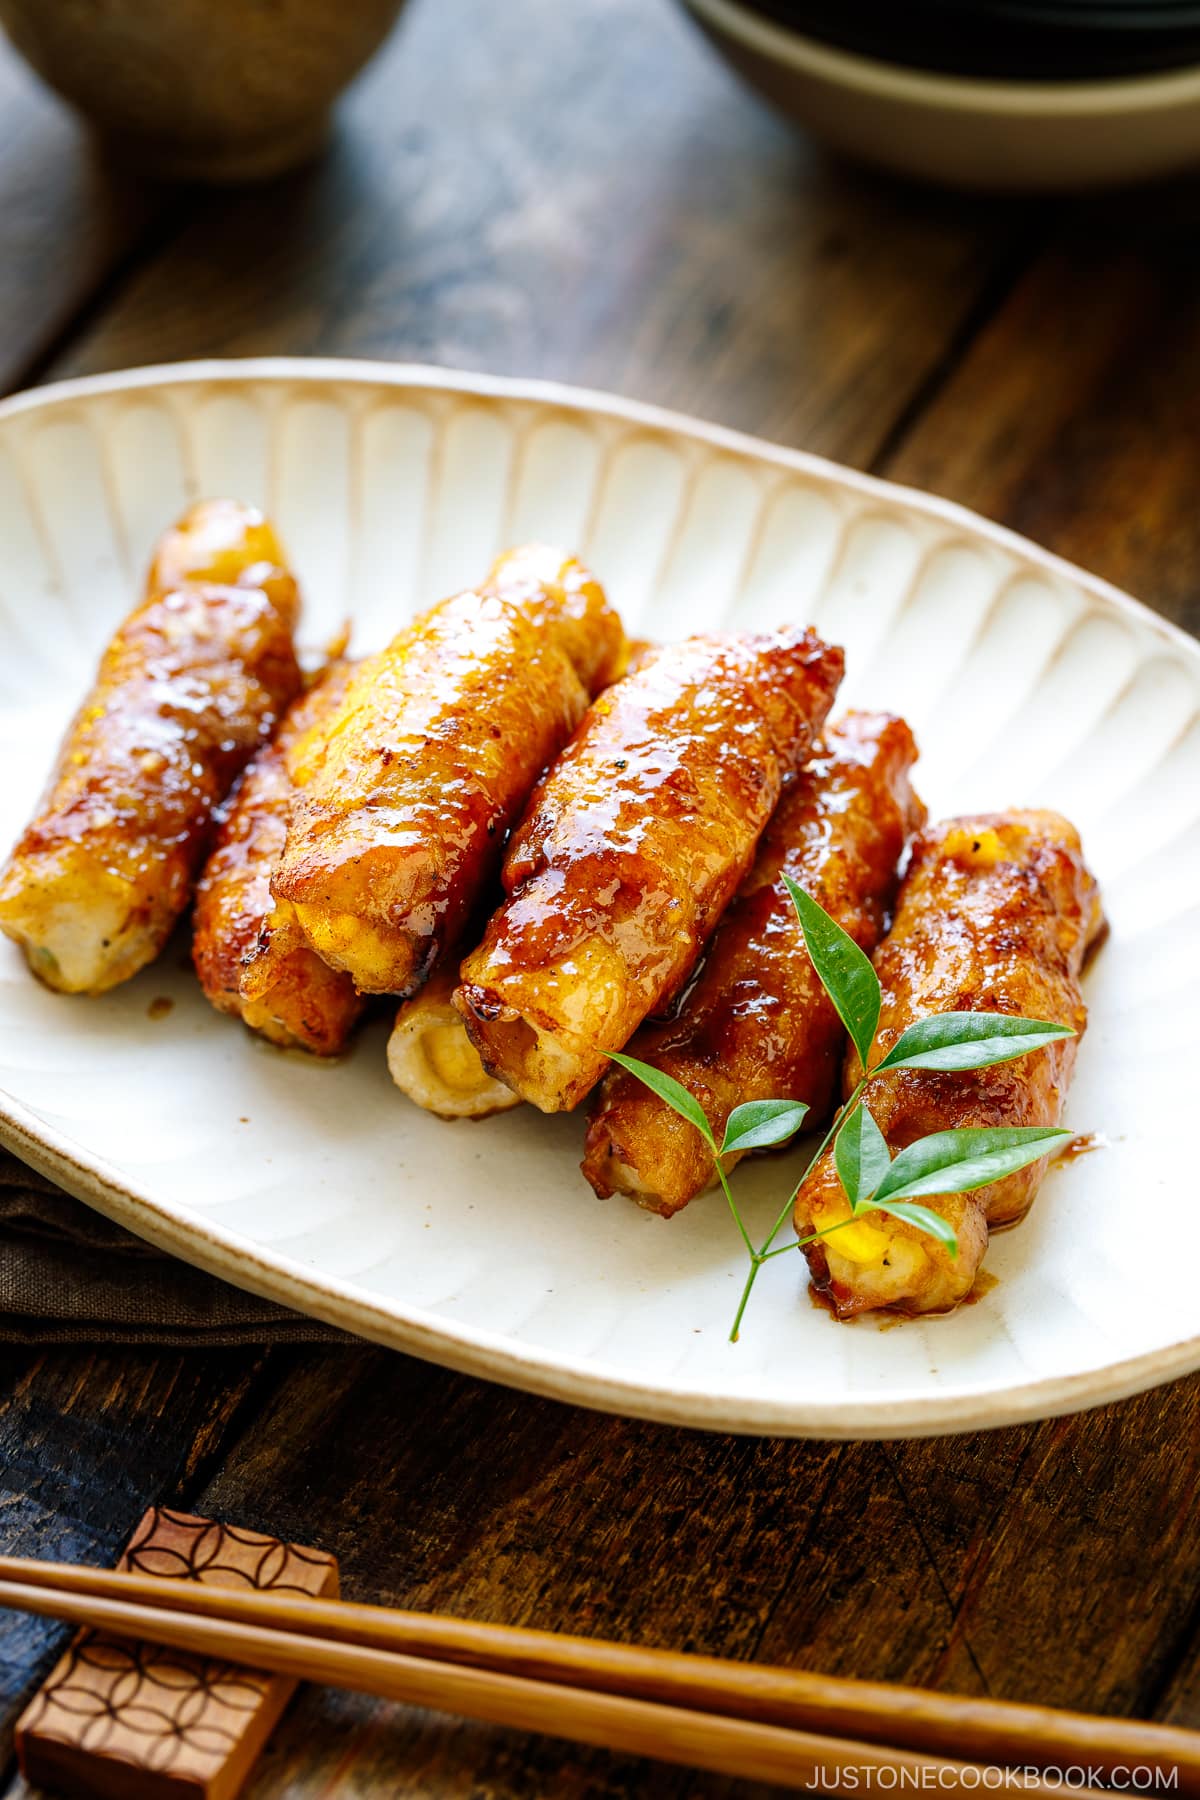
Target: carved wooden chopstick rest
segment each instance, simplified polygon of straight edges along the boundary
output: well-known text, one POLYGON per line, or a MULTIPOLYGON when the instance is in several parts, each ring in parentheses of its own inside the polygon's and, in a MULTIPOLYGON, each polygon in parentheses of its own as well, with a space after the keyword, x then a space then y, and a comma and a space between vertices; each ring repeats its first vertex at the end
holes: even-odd
MULTIPOLYGON (((233 1800, 297 1685, 292 1679, 86 1628, 79 1632, 16 1724, 16 1747, 27 1781, 63 1793, 117 1800, 233 1800)), ((241 1528, 153 1507, 142 1518, 116 1567, 162 1578, 295 1595, 338 1597, 337 1560, 325 1553, 241 1528)))

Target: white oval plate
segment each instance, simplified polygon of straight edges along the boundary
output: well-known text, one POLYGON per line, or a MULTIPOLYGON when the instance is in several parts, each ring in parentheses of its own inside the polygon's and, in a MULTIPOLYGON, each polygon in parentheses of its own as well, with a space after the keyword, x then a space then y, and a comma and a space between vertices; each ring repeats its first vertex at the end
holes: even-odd
MULTIPOLYGON (((845 701, 905 711, 922 742, 921 785, 934 813, 1018 803, 1060 807, 1078 822, 1104 887, 1113 932, 1086 982, 1093 1015, 1067 1117, 1075 1132, 1103 1132, 1107 1146, 1053 1171, 1029 1221, 992 1244, 993 1290, 952 1317, 882 1329, 874 1320, 840 1327, 808 1302, 800 1259, 778 1259, 763 1273, 739 1344, 726 1341, 743 1267, 730 1219, 711 1196, 671 1223, 591 1194, 577 1170, 583 1120, 519 1111, 485 1123, 442 1124, 411 1107, 388 1082, 382 1021, 334 1068, 269 1050, 204 1004, 178 939, 158 965, 102 1000, 63 999, 35 984, 13 946, 0 939, 0 1083, 5 1137, 27 1159, 134 1232, 243 1286, 424 1358, 573 1402, 687 1425, 779 1435, 900 1436, 1000 1424, 1113 1399, 1200 1365, 1195 1272, 1200 1263, 1200 1211, 1177 1154, 1195 1069, 1190 1050, 1200 990, 1200 646, 1114 590, 968 512, 796 453, 615 398, 435 370, 349 362, 259 361, 153 369, 54 386, 0 406, 0 838, 16 836, 103 642, 134 596, 154 534, 190 499, 226 491, 263 504, 277 520, 305 585, 307 641, 322 643, 349 614, 360 649, 383 642, 414 607, 472 582, 499 546, 538 535, 579 549, 596 567, 633 632, 653 637, 808 619, 849 651, 845 701)), ((736 1178, 756 1224, 771 1214, 796 1159, 765 1159, 736 1178)))

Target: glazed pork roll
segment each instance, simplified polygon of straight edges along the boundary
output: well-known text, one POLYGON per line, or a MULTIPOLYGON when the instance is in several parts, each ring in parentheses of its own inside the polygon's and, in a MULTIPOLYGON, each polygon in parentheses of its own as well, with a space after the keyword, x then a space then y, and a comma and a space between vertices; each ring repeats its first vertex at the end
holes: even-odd
POLYGON ((506 834, 519 815, 535 782, 580 722, 591 694, 606 684, 624 656, 623 631, 600 586, 575 558, 536 545, 500 558, 482 588, 455 596, 424 613, 356 673, 340 709, 294 745, 288 764, 300 790, 272 891, 289 904, 311 947, 332 967, 348 972, 361 992, 410 994, 457 939, 497 870, 506 834))
POLYGON ((507 854, 502 878, 508 898, 491 919, 481 945, 465 959, 455 1000, 487 1070, 544 1111, 570 1110, 586 1095, 645 1018, 676 994, 748 868, 787 777, 807 759, 840 681, 844 658, 809 631, 791 628, 757 636, 699 636, 662 648, 596 701, 579 731, 538 787, 507 854))
POLYGON ((169 592, 189 581, 257 588, 268 594, 278 609, 295 624, 299 604, 296 580, 287 565, 273 527, 258 510, 236 500, 219 498, 197 503, 158 539, 144 586, 147 596, 169 592))
MULTIPOLYGON (((850 713, 826 731, 824 747, 786 789, 764 834, 752 867, 716 931, 702 966, 674 1018, 645 1025, 627 1046, 630 1054, 675 1078, 701 1102, 719 1144, 731 1111, 743 1102, 777 1097, 803 1101, 810 1107, 805 1129, 821 1124, 831 1110, 842 1067, 845 1031, 806 954, 785 876, 802 886, 870 956, 878 943, 898 886, 901 851, 926 814, 909 781, 917 747, 904 720, 885 714, 850 713)), ((669 1217, 716 1181, 712 1157, 697 1131, 632 1074, 614 1065, 597 1091, 582 1171, 601 1198, 620 1191, 647 1208, 669 1217)))
POLYGON ((454 958, 438 968, 416 995, 400 1005, 388 1046, 388 1068, 397 1086, 420 1107, 443 1118, 482 1118, 520 1104, 520 1096, 488 1074, 467 1033, 465 1023, 453 1006, 452 997, 459 978, 458 961, 454 958))
MULTIPOLYGON (((951 1129, 1059 1125, 1087 1015, 1079 981, 1086 953, 1104 928, 1099 895, 1074 826, 1052 811, 1016 811, 950 820, 919 833, 897 902, 896 917, 874 960, 882 991, 882 1007, 873 1056, 880 1061, 907 1027, 928 1014, 971 1010, 1041 1019, 1071 1027, 1078 1035, 1053 1041, 1018 1060, 958 1074, 905 1068, 880 1075, 866 1090, 867 1103, 893 1155, 922 1136, 951 1129)), ((940 1241, 888 1213, 874 1211, 806 1247, 814 1287, 839 1318, 879 1307, 911 1314, 947 1311, 968 1295, 986 1252, 989 1230, 1017 1222, 1033 1202, 1048 1165, 1046 1158, 975 1192, 940 1196, 921 1202, 946 1217, 958 1236, 957 1260, 940 1241)), ((829 1152, 800 1187, 794 1214, 798 1236, 835 1225, 851 1213, 829 1152)), ((853 1051, 844 1072, 847 1093, 861 1074, 853 1051)))
POLYGON ((273 532, 258 512, 227 500, 195 506, 164 539, 151 568, 144 599, 122 624, 105 651, 94 685, 68 731, 48 790, 0 877, 0 928, 21 945, 32 971, 51 987, 67 993, 101 993, 131 976, 159 953, 187 902, 206 850, 214 811, 302 685, 293 642, 298 593, 273 532))
POLYGON ((282 851, 295 790, 286 763, 293 744, 335 710, 344 697, 354 666, 346 660, 331 664, 290 707, 274 739, 260 750, 241 778, 224 812, 214 847, 197 887, 192 957, 204 992, 216 1009, 242 1019, 247 1026, 282 1047, 297 1047, 322 1055, 335 1055, 345 1048, 365 1005, 347 974, 330 968, 312 951, 285 901, 273 901, 269 885, 282 851))

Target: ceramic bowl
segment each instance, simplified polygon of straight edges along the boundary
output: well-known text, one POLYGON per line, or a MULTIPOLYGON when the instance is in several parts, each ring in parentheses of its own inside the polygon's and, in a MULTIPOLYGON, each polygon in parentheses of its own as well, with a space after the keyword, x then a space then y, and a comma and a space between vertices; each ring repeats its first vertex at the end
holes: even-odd
POLYGON ((736 70, 787 115, 839 151, 878 167, 940 185, 995 192, 1065 191, 1132 184, 1177 173, 1200 164, 1200 66, 1129 78, 1080 82, 991 80, 906 67, 832 46, 775 22, 736 0, 682 0, 695 20, 736 70))
POLYGON ((115 154, 155 177, 223 182, 258 179, 278 174, 316 154, 326 138, 334 99, 384 40, 405 0, 275 0, 268 6, 233 0, 52 0, 0 0, 0 24, 39 75, 89 120, 115 154))

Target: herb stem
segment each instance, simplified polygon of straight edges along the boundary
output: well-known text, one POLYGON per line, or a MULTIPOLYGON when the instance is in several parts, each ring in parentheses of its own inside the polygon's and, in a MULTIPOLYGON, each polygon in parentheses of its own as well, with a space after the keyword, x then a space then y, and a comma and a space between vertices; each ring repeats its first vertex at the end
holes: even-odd
POLYGON ((722 1163, 721 1157, 713 1141, 714 1166, 730 1210, 741 1236, 748 1254, 753 1262, 757 1254, 733 1197, 722 1163))
POLYGON ((767 1254, 776 1237, 790 1215, 800 1188, 807 1176, 827 1150, 845 1118, 853 1108, 870 1078, 869 1074, 863 1075, 848 1098, 836 1112, 826 1133, 810 1161, 804 1175, 790 1195, 760 1250, 759 1255, 767 1254))
POLYGON ((852 1211, 850 1216, 822 1229, 790 1243, 751 1253, 751 1267, 746 1281, 730 1335, 730 1342, 737 1342, 741 1320, 760 1267, 767 1260, 802 1248, 809 1243, 825 1238, 857 1221, 852 1211))
MULTIPOLYGON (((791 1214, 796 1198, 807 1175, 825 1153, 844 1120, 857 1102, 870 1079, 872 1071, 864 1072, 850 1095, 837 1110, 804 1175, 790 1194, 762 1246, 756 1251, 748 1236, 727 1184, 718 1158, 716 1164, 731 1209, 741 1231, 750 1259, 750 1266, 730 1334, 730 1342, 737 1342, 741 1321, 763 1262, 827 1234, 821 1231, 791 1244, 771 1248, 775 1239, 791 1214)), ((829 1229, 833 1230, 852 1221, 848 1219, 829 1229)))
POLYGON ((764 1258, 760 1253, 751 1251, 750 1265, 731 1329, 729 1339, 730 1343, 736 1343, 739 1337, 740 1325, 750 1297, 759 1269, 764 1258))
POLYGON ((790 1243, 778 1246, 768 1251, 757 1253, 757 1259, 761 1262, 801 1248, 810 1243, 824 1238, 856 1222, 856 1215, 853 1213, 831 1225, 790 1243))

